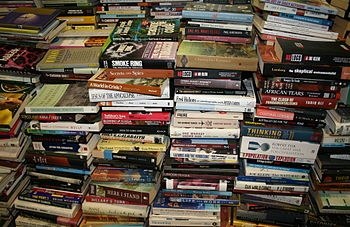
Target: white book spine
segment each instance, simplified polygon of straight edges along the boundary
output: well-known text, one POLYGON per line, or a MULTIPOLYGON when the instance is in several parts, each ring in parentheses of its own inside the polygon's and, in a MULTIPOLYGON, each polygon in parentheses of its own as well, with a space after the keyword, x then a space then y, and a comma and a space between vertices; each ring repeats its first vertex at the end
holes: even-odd
POLYGON ((116 101, 108 102, 107 105, 105 104, 107 103, 101 102, 102 107, 103 106, 140 106, 159 107, 173 107, 174 105, 174 101, 172 100, 136 100, 134 101, 116 101))
POLYGON ((175 127, 171 125, 170 128, 170 137, 173 138, 231 138, 239 138, 240 136, 240 128, 230 129, 215 129, 195 128, 189 128, 175 127))
POLYGON ((91 124, 82 124, 70 122, 54 122, 48 123, 36 121, 31 121, 30 124, 30 128, 34 130, 55 130, 74 131, 81 131, 98 132, 102 129, 103 125, 102 122, 98 122, 91 124))
MULTIPOLYGON (((269 11, 285 13, 293 14, 297 14, 299 10, 297 8, 287 7, 285 6, 268 3, 264 3, 264 10, 269 11)), ((303 10, 304 14, 303 16, 313 17, 318 18, 324 19, 328 19, 328 14, 319 13, 311 11, 303 10)))
POLYGON ((342 136, 346 135, 350 135, 350 122, 346 123, 341 123, 336 121, 332 115, 328 113, 325 119, 327 125, 331 131, 334 135, 342 135, 342 136))
POLYGON ((243 96, 223 95, 217 95, 213 96, 207 95, 182 94, 175 94, 174 97, 175 102, 196 103, 201 104, 205 104, 235 106, 248 106, 255 107, 256 103, 256 99, 252 97, 243 96))
POLYGON ((246 25, 232 24, 228 24, 210 23, 205 23, 193 21, 191 21, 190 20, 189 25, 199 25, 201 27, 213 28, 226 29, 233 30, 248 31, 252 31, 252 25, 246 25))
MULTIPOLYGON (((324 31, 328 31, 329 30, 329 26, 318 24, 308 22, 292 19, 276 16, 272 15, 268 15, 266 19, 267 21, 284 24, 296 26, 300 26, 310 28, 324 31)), ((257 17, 256 15, 255 17, 257 17)))
POLYGON ((30 107, 26 106, 25 108, 25 112, 28 114, 43 113, 52 113, 50 114, 57 113, 96 113, 99 111, 99 107, 97 106, 88 106, 62 107, 30 107))
POLYGON ((177 110, 176 112, 175 110, 174 116, 177 118, 183 118, 187 119, 192 118, 198 118, 213 119, 232 120, 243 120, 243 113, 239 112, 229 112, 209 111, 205 112, 201 111, 191 111, 177 110))
POLYGON ((315 160, 317 155, 318 150, 321 144, 308 142, 290 140, 274 139, 256 137, 242 136, 241 141, 240 148, 241 154, 241 158, 246 157, 242 154, 253 154, 265 156, 269 156, 271 158, 276 158, 277 156, 286 157, 290 157, 298 159, 299 158, 304 159, 315 160))
POLYGON ((309 188, 309 186, 285 185, 270 185, 263 182, 240 181, 235 181, 234 188, 236 190, 241 190, 258 191, 262 190, 263 191, 279 191, 298 192, 308 192, 309 188))
POLYGON ((174 117, 172 122, 173 126, 178 127, 197 127, 206 128, 210 127, 215 128, 238 128, 239 126, 239 122, 238 120, 218 119, 206 119, 200 118, 202 119, 190 118, 184 118, 174 117))
POLYGON ((292 178, 304 178, 308 177, 308 173, 293 172, 285 171, 279 171, 267 170, 263 168, 245 167, 245 174, 246 176, 267 177, 273 177, 292 178))
POLYGON ((186 110, 205 111, 222 111, 241 112, 248 112, 253 113, 255 109, 254 107, 242 106, 230 106, 216 105, 206 104, 188 103, 184 103, 180 102, 176 104, 176 109, 179 110, 186 110))
POLYGON ((148 214, 149 207, 145 205, 140 205, 118 204, 109 204, 105 203, 99 207, 98 203, 92 202, 88 202, 84 201, 82 205, 82 209, 84 214, 90 214, 107 215, 118 216, 137 217, 146 218, 148 214))
POLYGON ((298 196, 290 196, 278 195, 274 195, 256 194, 248 194, 249 196, 253 196, 255 197, 267 199, 276 201, 290 204, 300 206, 302 202, 303 198, 304 197, 298 196))

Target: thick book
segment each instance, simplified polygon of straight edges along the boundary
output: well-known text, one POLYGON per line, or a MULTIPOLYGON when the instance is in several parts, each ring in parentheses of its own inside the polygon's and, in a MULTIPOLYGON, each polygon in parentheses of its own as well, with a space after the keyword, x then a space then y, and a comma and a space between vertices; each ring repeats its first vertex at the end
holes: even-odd
POLYGON ((107 75, 102 72, 96 74, 88 80, 88 87, 90 88, 105 89, 109 90, 129 92, 143 94, 153 95, 157 96, 161 96, 168 85, 167 78, 117 78, 107 75))
POLYGON ((318 42, 303 40, 292 40, 277 38, 275 45, 275 51, 277 56, 281 62, 292 63, 298 63, 316 65, 323 65, 350 66, 350 51, 348 46, 343 42, 318 42))
POLYGON ((49 50, 41 61, 35 66, 38 71, 44 71, 50 69, 73 68, 98 68, 99 64, 99 59, 101 51, 101 47, 94 47, 88 48, 82 47, 84 48, 73 48, 57 49, 53 49, 49 50))
POLYGON ((201 19, 208 19, 225 21, 245 23, 251 23, 253 18, 253 12, 252 8, 250 4, 238 5, 225 5, 217 4, 203 3, 191 2, 187 3, 182 12, 182 18, 201 19))
POLYGON ((176 49, 177 51, 178 43, 176 42, 166 42, 158 41, 156 42, 111 42, 103 52, 100 59, 100 66, 103 68, 108 68, 141 69, 173 69, 175 65, 176 49))
POLYGON ((179 36, 180 20, 178 19, 161 20, 149 19, 120 19, 117 23, 115 27, 110 36, 113 41, 133 41, 137 42, 146 41, 177 41, 179 36))
POLYGON ((47 51, 43 49, 26 47, 10 45, 4 44, 0 44, 0 71, 5 71, 28 72, 35 72, 36 65, 44 56, 47 51))
POLYGON ((258 59, 256 53, 256 51, 252 45, 246 44, 234 44, 221 42, 201 41, 197 41, 183 40, 180 45, 176 57, 177 67, 199 68, 222 69, 232 70, 253 71, 257 71, 257 65, 258 59))
POLYGON ((96 113, 99 111, 99 107, 94 103, 90 103, 89 101, 86 83, 82 82, 71 84, 47 84, 43 86, 35 97, 28 104, 25 108, 25 113, 96 113))
POLYGON ((4 17, 0 19, 0 26, 5 27, 9 27, 28 29, 40 30, 44 28, 53 20, 57 17, 60 12, 61 11, 57 9, 39 8, 20 7, 14 10, 8 14, 4 17))

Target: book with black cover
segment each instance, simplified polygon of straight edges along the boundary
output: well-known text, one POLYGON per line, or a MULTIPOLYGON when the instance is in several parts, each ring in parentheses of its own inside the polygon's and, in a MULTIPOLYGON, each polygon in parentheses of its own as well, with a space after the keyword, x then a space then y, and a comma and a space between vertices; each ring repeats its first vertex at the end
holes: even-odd
POLYGON ((277 56, 281 62, 292 63, 298 63, 316 65, 331 65, 350 66, 350 51, 349 47, 343 42, 324 42, 301 40, 294 40, 277 38, 275 45, 275 51, 277 56))

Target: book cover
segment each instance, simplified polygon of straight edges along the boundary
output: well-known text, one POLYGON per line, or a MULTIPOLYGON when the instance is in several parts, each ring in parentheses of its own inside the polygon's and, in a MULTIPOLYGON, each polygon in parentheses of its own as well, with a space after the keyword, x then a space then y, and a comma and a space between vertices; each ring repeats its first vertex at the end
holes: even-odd
POLYGON ((252 45, 244 44, 234 44, 221 42, 201 41, 197 41, 183 40, 180 45, 176 57, 177 67, 200 68, 223 69, 232 70, 253 71, 257 71, 257 65, 258 59, 256 53, 256 51, 252 45))
POLYGON ((21 7, 14 10, 8 14, 4 17, 0 19, 0 26, 5 27, 14 27, 26 29, 31 29, 40 30, 47 26, 51 21, 55 19, 58 14, 60 13, 60 10, 56 9, 40 8, 21 7))
POLYGON ((82 82, 71 84, 48 84, 44 85, 33 99, 25 108, 25 113, 96 113, 99 111, 99 107, 94 103, 90 103, 86 83, 82 82))
POLYGON ((275 45, 275 51, 277 56, 281 62, 294 63, 299 63, 317 65, 327 65, 346 66, 350 66, 350 51, 348 46, 343 42, 318 42, 303 40, 292 40, 277 38, 275 45))
POLYGON ((88 48, 82 47, 84 48, 73 48, 57 49, 53 49, 49 50, 41 61, 37 64, 36 69, 39 71, 50 69, 69 68, 98 68, 99 64, 99 60, 101 49, 100 47, 94 47, 88 48))
POLYGON ((173 69, 175 65, 176 49, 177 51, 178 43, 176 42, 138 42, 140 43, 132 42, 111 42, 105 50, 101 55, 100 62, 100 66, 103 68, 109 68, 142 69, 173 69))
POLYGON ((179 36, 180 20, 178 19, 160 20, 140 19, 120 19, 117 24, 115 28, 111 34, 111 39, 114 41, 133 41, 137 42, 144 41, 177 41, 179 36))
POLYGON ((183 19, 184 18, 206 19, 221 20, 244 23, 251 23, 253 18, 253 12, 252 8, 250 4, 236 5, 227 5, 217 4, 203 3, 191 2, 187 3, 182 12, 183 19))
POLYGON ((117 78, 110 76, 103 72, 96 74, 88 80, 88 88, 94 88, 111 90, 129 92, 152 95, 161 96, 163 92, 168 85, 167 78, 117 78))
POLYGON ((35 68, 37 63, 45 56, 46 50, 37 48, 25 47, 10 45, 4 44, 0 44, 0 70, 10 70, 28 72, 35 72, 35 68))

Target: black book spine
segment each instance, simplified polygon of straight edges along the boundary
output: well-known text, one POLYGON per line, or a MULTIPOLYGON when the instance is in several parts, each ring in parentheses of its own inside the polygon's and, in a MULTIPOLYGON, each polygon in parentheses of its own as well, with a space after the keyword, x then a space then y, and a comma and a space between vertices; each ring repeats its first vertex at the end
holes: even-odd
POLYGON ((121 60, 105 59, 101 58, 100 63, 100 67, 102 68, 123 69, 174 69, 175 65, 175 61, 169 60, 161 60, 149 59, 129 60, 121 60))
POLYGON ((240 37, 251 38, 251 34, 249 31, 231 30, 227 29, 211 28, 191 27, 186 27, 185 30, 185 34, 188 35, 199 35, 218 36, 227 36, 240 37))
MULTIPOLYGON (((122 154, 118 152, 119 153, 113 154, 112 155, 112 159, 115 160, 122 160, 130 162, 139 163, 141 164, 156 165, 156 158, 152 157, 147 157, 138 155, 135 153, 134 155, 129 153, 130 154, 122 154)), ((139 153, 138 151, 137 153, 139 153)))
POLYGON ((30 164, 34 164, 53 165, 76 168, 84 168, 82 169, 88 168, 86 159, 82 159, 78 157, 80 156, 74 157, 63 157, 58 155, 56 156, 49 156, 45 154, 44 154, 27 153, 25 156, 26 162, 30 164))
POLYGON ((327 125, 323 122, 316 122, 300 121, 296 121, 282 120, 278 119, 262 118, 258 117, 260 118, 254 118, 254 121, 259 122, 266 123, 279 124, 296 125, 310 127, 323 128, 327 125))
POLYGON ((329 98, 333 99, 336 98, 336 93, 324 92, 313 92, 309 91, 293 90, 272 89, 271 89, 263 89, 261 90, 262 94, 274 94, 279 95, 296 96, 303 97, 322 98, 329 98))
POLYGON ((41 199, 35 198, 33 197, 29 194, 25 194, 23 195, 19 195, 18 198, 20 200, 41 204, 53 206, 64 208, 70 209, 72 208, 72 204, 70 203, 56 201, 41 199))
POLYGON ((201 69, 181 68, 183 69, 180 68, 176 69, 174 74, 174 78, 187 78, 216 79, 233 79, 240 80, 241 78, 242 72, 240 71, 229 70, 211 69, 201 69))
POLYGON ((176 88, 175 91, 176 94, 202 94, 221 95, 245 95, 247 94, 247 90, 235 90, 217 89, 203 89, 195 88, 197 89, 183 88, 176 88))

